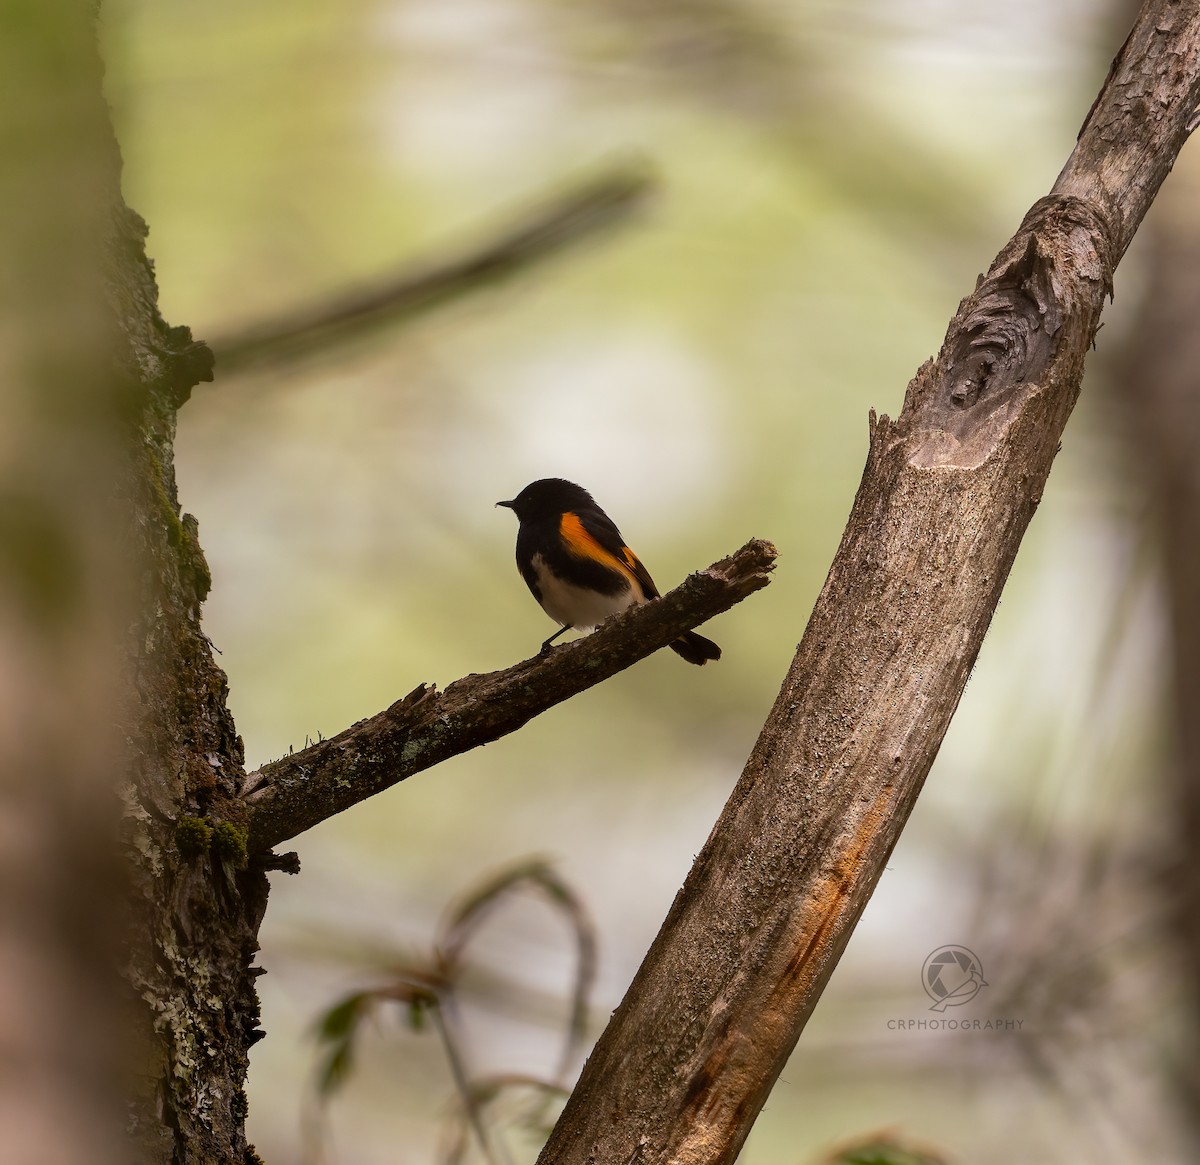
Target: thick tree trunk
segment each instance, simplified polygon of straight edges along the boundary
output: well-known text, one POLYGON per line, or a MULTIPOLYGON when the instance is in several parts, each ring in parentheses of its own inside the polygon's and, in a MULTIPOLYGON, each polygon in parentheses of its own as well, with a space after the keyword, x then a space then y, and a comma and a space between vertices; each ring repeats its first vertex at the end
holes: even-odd
POLYGON ((137 616, 127 638, 124 664, 132 696, 125 722, 129 745, 125 824, 131 868, 132 922, 127 971, 141 1030, 140 1079, 129 1121, 138 1144, 138 1159, 158 1163, 233 1163, 256 1160, 245 1139, 245 1080, 249 1048, 258 1035, 258 1004, 251 970, 267 894, 265 869, 246 864, 247 813, 238 797, 244 751, 226 704, 227 684, 200 626, 200 606, 211 584, 193 517, 179 511, 172 454, 177 410, 198 380, 209 378, 210 354, 183 328, 169 328, 157 313, 154 279, 143 250, 144 224, 117 201, 112 206, 114 236, 107 275, 128 345, 120 375, 129 405, 124 447, 126 547, 137 567, 137 616))
POLYGON ((200 628, 200 606, 210 584, 193 517, 180 512, 175 489, 173 450, 176 410, 198 378, 207 376, 207 350, 192 343, 186 329, 168 329, 155 309, 156 288, 142 249, 145 228, 136 216, 116 205, 117 245, 108 278, 123 304, 130 347, 127 369, 143 375, 127 384, 133 401, 126 447, 129 551, 139 565, 137 608, 125 664, 133 695, 127 722, 130 748, 125 820, 132 870, 133 913, 128 973, 142 1027, 141 1082, 130 1121, 140 1145, 140 1159, 163 1163, 252 1161, 244 1133, 246 1102, 243 1089, 249 1048, 257 1036, 258 1006, 251 969, 267 893, 265 870, 246 864, 247 813, 238 797, 244 750, 226 706, 226 681, 200 628))

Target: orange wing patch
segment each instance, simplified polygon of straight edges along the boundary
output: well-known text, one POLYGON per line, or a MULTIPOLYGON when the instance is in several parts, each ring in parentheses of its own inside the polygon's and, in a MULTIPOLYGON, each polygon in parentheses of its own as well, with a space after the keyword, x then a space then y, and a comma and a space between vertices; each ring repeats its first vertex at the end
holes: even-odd
POLYGON ((578 515, 568 511, 561 517, 560 532, 569 550, 577 556, 594 560, 609 568, 618 570, 626 576, 632 585, 641 591, 641 584, 635 573, 636 558, 628 547, 622 547, 620 559, 606 549, 587 531, 578 515))

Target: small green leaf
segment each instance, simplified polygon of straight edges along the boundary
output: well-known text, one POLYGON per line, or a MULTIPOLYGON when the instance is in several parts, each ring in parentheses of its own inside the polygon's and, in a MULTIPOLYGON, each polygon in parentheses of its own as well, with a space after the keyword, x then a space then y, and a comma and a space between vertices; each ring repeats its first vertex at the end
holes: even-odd
POLYGON ((351 994, 330 1008, 320 1019, 318 1025, 318 1037, 323 1041, 343 1040, 351 1034, 372 994, 364 991, 351 994))
POLYGON ((428 999, 418 994, 414 994, 409 1000, 407 1017, 410 1028, 415 1032, 420 1032, 425 1029, 427 1021, 427 1009, 430 1004, 428 999))
POLYGON ((349 1075, 352 1064, 353 1039, 348 1039, 332 1049, 318 1069, 317 1084, 318 1094, 323 1097, 329 1096, 344 1084, 349 1075))

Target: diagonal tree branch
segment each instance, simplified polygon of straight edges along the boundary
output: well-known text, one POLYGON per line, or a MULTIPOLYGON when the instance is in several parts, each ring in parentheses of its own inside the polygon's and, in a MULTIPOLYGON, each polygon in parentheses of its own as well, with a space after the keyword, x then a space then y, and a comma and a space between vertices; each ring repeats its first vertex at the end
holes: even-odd
POLYGON ((590 179, 531 210, 486 242, 449 259, 406 265, 398 275, 232 334, 211 341, 222 378, 249 368, 291 363, 419 315, 459 295, 489 287, 623 219, 643 205, 654 184, 647 171, 626 166, 590 179))
POLYGON ((754 539, 732 555, 693 575, 663 597, 613 618, 590 635, 498 672, 466 676, 440 693, 424 684, 384 711, 331 738, 263 766, 247 778, 244 795, 251 806, 250 849, 265 851, 327 818, 439 762, 513 732, 541 712, 616 674, 768 584, 777 552, 770 543, 754 539))
POLYGON ((968 678, 1025 530, 1034 513, 1079 389, 1085 360, 1115 268, 1183 144, 1200 98, 1200 0, 1148 0, 1050 196, 1038 202, 952 320, 940 354, 916 373, 897 421, 872 416, 869 457, 846 531, 782 689, 745 770, 636 977, 597 1045, 542 1155, 542 1165, 702 1165, 732 1163, 834 969, 922 787, 968 678))

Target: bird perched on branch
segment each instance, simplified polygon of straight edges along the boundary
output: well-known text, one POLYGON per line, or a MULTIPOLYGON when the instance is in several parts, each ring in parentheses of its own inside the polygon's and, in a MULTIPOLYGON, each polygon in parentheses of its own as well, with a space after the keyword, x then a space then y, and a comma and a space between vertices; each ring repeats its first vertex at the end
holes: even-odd
MULTIPOLYGON (((658 597, 660 593, 645 567, 625 542, 619 530, 586 489, 563 479, 547 478, 529 484, 513 499, 496 503, 514 511, 520 523, 516 546, 517 567, 532 593, 549 617, 562 626, 542 644, 542 653, 567 629, 590 630, 617 612, 658 597)), ((690 630, 668 645, 685 660, 698 666, 720 658, 721 650, 714 642, 690 630)))

